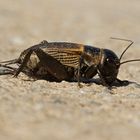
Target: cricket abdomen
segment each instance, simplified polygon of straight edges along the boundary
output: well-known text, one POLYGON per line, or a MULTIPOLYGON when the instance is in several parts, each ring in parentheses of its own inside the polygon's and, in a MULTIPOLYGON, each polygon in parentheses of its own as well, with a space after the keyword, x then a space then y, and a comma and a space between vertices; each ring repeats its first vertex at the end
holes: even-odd
MULTIPOLYGON (((54 65, 54 69, 58 69, 59 67, 63 67, 64 72, 66 69, 67 73, 67 77, 70 77, 65 79, 71 79, 71 77, 74 77, 74 71, 76 71, 80 65, 81 69, 86 68, 85 70, 86 70, 87 72, 87 68, 91 66, 95 66, 99 64, 100 59, 100 49, 90 46, 79 44, 74 43, 58 42, 53 42, 51 43, 39 44, 32 47, 26 50, 20 55, 20 59, 24 59, 24 57, 30 50, 34 50, 33 51, 30 57, 30 58, 27 63, 25 69, 35 72, 35 75, 38 75, 45 76, 51 72, 46 71, 49 69, 44 67, 42 67, 40 63, 43 61, 49 62, 50 60, 46 59, 48 58, 48 55, 52 57, 53 61, 56 61, 56 64, 59 65, 58 67, 54 65), (39 58, 36 53, 36 52, 39 48, 40 51, 42 51, 43 55, 47 55, 46 56, 42 56, 44 57, 39 59, 39 58), (82 63, 81 61, 82 58, 82 63), (69 71, 67 70, 70 69, 69 71)), ((86 71, 81 71, 81 73, 84 73, 86 71)), ((91 70, 90 68, 90 73, 91 73, 93 68, 91 70)), ((88 77, 92 77, 90 75, 88 74, 88 77)), ((89 72, 89 68, 88 70, 89 72)), ((64 77, 66 77, 65 75, 64 77)), ((22 64, 22 61, 21 62, 22 64)), ((90 74, 91 75, 93 74, 90 74)))

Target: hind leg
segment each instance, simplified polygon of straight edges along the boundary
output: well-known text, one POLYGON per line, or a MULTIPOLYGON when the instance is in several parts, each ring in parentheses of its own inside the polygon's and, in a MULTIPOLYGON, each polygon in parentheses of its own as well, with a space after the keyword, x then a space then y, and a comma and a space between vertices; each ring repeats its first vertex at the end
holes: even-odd
POLYGON ((22 63, 17 70, 14 75, 14 77, 17 77, 18 76, 20 72, 22 72, 24 68, 27 64, 29 60, 31 55, 33 52, 32 48, 31 50, 29 50, 27 54, 25 56, 22 63))
POLYGON ((64 66, 65 65, 63 65, 58 61, 54 58, 43 51, 39 48, 35 49, 33 49, 29 50, 24 59, 23 62, 18 69, 14 76, 18 76, 19 73, 23 71, 24 68, 27 64, 30 59, 31 54, 34 52, 35 52, 38 57, 40 61, 40 63, 39 61, 41 67, 43 67, 53 76, 59 80, 65 80, 69 79, 69 76, 64 66))
POLYGON ((38 49, 34 51, 38 57, 39 58, 41 67, 42 67, 46 68, 49 73, 53 76, 59 80, 68 80, 70 78, 66 69, 64 65, 63 65, 57 60, 40 49, 38 49))

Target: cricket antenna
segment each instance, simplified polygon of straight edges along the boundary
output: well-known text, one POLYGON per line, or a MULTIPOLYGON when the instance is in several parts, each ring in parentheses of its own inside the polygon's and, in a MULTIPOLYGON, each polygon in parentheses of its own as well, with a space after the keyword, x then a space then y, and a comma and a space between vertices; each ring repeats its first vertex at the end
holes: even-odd
MULTIPOLYGON (((122 58, 122 57, 125 53, 130 47, 134 42, 131 40, 118 38, 111 37, 111 39, 113 39, 125 41, 130 42, 130 43, 122 53, 119 59, 120 61, 122 58)), ((127 60, 120 63, 120 65, 127 63, 136 61, 140 61, 140 59, 136 59, 132 60, 127 60)))
POLYGON ((136 61, 140 61, 140 59, 136 59, 132 60, 127 60, 120 63, 120 65, 127 63, 136 61))
MULTIPOLYGON (((111 39, 120 40, 130 42, 130 43, 122 53, 119 59, 121 61, 122 58, 125 53, 130 47, 134 42, 131 40, 118 38, 111 37, 111 39)), ((131 61, 132 61, 132 60, 131 59, 131 61)))

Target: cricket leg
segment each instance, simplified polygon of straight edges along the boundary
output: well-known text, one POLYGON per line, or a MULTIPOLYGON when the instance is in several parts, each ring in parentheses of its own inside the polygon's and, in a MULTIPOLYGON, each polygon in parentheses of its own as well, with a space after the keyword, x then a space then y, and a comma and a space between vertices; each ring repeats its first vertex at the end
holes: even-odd
POLYGON ((81 69, 81 65, 83 60, 82 57, 79 58, 78 71, 77 75, 78 87, 82 88, 80 87, 82 87, 80 84, 80 82, 81 78, 80 80, 81 76, 81 72, 80 74, 81 69))
MULTIPOLYGON (((25 53, 26 53, 26 54, 21 65, 19 67, 14 75, 14 77, 17 77, 18 76, 20 72, 22 72, 24 68, 27 64, 29 60, 32 53, 40 47, 41 47, 42 44, 39 44, 35 45, 29 48, 22 52, 25 53)), ((17 59, 17 61, 18 61, 18 60, 17 59)))
POLYGON ((11 74, 13 75, 15 73, 16 69, 16 68, 9 66, 8 66, 4 64, 0 64, 0 67, 2 67, 2 69, 0 69, 0 75, 4 75, 11 74))
POLYGON ((10 75, 14 74, 14 71, 9 69, 3 69, 1 70, 0 71, 0 75, 6 75, 10 74, 10 75))
POLYGON ((96 75, 97 73, 97 68, 93 65, 89 67, 88 67, 85 72, 84 77, 88 79, 90 79, 96 75))
POLYGON ((38 49, 34 50, 34 51, 38 57, 40 61, 40 65, 45 68, 46 68, 49 73, 56 78, 61 81, 64 80, 68 80, 69 78, 69 76, 64 65, 63 65, 57 60, 53 57, 49 55, 42 50, 41 49, 38 49))
POLYGON ((32 53, 33 53, 33 49, 29 50, 27 54, 25 56, 22 63, 19 67, 14 75, 14 77, 17 77, 18 76, 20 72, 22 72, 24 68, 27 64, 29 60, 32 53))
POLYGON ((18 61, 18 59, 12 59, 14 60, 4 61, 0 62, 0 66, 2 65, 6 65, 4 66, 8 65, 7 66, 12 64, 16 64, 18 61))
POLYGON ((116 79, 118 83, 122 86, 125 86, 129 85, 129 81, 125 80, 116 79))
POLYGON ((102 75, 98 69, 97 68, 97 72, 101 80, 102 85, 105 86, 109 88, 112 86, 110 85, 108 85, 105 81, 102 75))

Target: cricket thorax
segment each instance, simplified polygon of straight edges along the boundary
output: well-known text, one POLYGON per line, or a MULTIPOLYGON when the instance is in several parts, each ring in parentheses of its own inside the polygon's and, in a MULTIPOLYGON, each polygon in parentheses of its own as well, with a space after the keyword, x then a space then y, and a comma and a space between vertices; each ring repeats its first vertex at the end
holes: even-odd
POLYGON ((83 55, 84 59, 84 62, 89 66, 94 65, 98 65, 100 62, 102 58, 102 49, 97 48, 90 46, 85 46, 83 55))

